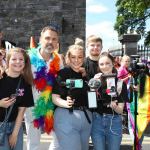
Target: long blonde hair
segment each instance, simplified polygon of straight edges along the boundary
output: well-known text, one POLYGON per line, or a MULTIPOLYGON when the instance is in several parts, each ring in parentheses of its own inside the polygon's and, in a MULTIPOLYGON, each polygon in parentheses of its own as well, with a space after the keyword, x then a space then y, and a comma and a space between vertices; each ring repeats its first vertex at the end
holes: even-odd
POLYGON ((29 56, 25 50, 21 48, 17 47, 15 48, 11 48, 8 52, 6 57, 7 69, 8 67, 8 66, 11 56, 13 52, 21 53, 23 55, 25 63, 24 69, 23 69, 22 73, 21 73, 27 83, 31 85, 33 84, 33 77, 31 69, 31 65, 29 56))

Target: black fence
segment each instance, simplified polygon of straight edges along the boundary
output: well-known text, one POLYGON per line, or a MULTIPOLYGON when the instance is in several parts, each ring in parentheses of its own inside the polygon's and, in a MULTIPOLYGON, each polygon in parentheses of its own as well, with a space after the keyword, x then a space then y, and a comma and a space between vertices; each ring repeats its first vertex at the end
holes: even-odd
POLYGON ((146 61, 149 60, 150 60, 150 47, 147 47, 143 45, 138 45, 137 50, 137 54, 140 55, 141 58, 146 61))
MULTIPOLYGON (((148 59, 150 62, 150 47, 147 47, 143 45, 138 45, 137 48, 137 55, 139 55, 142 59, 143 60, 147 61, 148 59)), ((115 49, 108 52, 114 56, 122 56, 123 54, 123 50, 121 49, 115 49)))

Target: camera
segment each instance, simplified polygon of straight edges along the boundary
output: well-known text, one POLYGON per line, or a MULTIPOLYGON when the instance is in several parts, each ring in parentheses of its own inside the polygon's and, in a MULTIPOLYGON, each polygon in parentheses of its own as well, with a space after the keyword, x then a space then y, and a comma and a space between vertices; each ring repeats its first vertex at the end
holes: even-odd
POLYGON ((140 62, 139 61, 140 56, 138 55, 132 55, 130 56, 131 58, 131 63, 129 69, 129 71, 130 73, 134 73, 135 74, 140 72, 141 71, 145 70, 146 66, 144 63, 140 62))
POLYGON ((117 94, 115 82, 115 77, 108 77, 106 80, 107 84, 107 88, 106 93, 112 97, 118 96, 117 95, 117 94))
POLYGON ((91 89, 95 90, 99 89, 100 85, 101 87, 101 83, 100 79, 98 79, 92 78, 91 80, 90 78, 88 85, 91 89))
POLYGON ((67 79, 66 82, 66 87, 69 88, 82 88, 83 86, 83 80, 81 79, 67 79))
POLYGON ((11 100, 12 98, 16 98, 17 96, 17 94, 11 94, 10 96, 11 100))
POLYGON ((96 90, 98 90, 101 85, 101 83, 100 79, 91 78, 88 83, 89 88, 90 86, 90 91, 88 91, 88 108, 97 108, 97 95, 96 90))

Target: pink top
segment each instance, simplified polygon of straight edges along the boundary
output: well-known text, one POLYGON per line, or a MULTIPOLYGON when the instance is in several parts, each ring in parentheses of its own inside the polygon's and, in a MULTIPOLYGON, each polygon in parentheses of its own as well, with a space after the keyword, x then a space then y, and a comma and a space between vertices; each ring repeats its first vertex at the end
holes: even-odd
MULTIPOLYGON (((118 77, 119 79, 123 79, 127 77, 128 77, 128 71, 126 67, 125 66, 121 66, 118 70, 118 77)), ((128 79, 124 81, 127 85, 129 79, 128 79)))

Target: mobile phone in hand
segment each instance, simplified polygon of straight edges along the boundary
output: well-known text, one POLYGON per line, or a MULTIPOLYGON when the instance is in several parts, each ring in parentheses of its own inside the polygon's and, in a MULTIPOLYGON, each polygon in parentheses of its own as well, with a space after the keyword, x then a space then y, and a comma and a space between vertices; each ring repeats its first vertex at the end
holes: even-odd
POLYGON ((11 94, 10 96, 11 100, 13 97, 14 99, 18 96, 15 94, 11 94))

